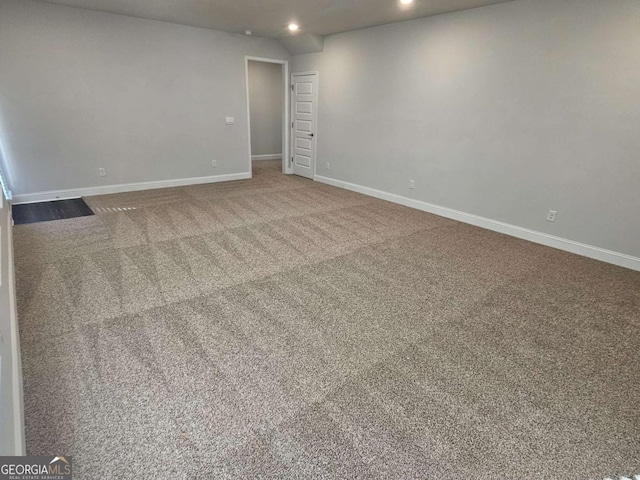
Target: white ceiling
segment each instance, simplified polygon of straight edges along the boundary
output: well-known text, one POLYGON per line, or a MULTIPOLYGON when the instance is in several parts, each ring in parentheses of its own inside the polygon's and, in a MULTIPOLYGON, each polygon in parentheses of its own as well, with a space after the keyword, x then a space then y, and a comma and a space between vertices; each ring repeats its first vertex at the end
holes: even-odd
POLYGON ((52 3, 201 27, 233 32, 243 32, 247 29, 253 30, 255 36, 280 37, 288 35, 287 25, 291 20, 300 24, 300 32, 325 35, 377 25, 506 2, 512 0, 417 0, 408 8, 400 5, 398 0, 44 0, 52 3))

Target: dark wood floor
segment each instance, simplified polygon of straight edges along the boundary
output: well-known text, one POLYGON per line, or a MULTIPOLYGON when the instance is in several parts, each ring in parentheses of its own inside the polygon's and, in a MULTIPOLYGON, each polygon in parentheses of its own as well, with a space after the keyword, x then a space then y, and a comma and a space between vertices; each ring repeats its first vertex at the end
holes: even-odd
POLYGON ((63 200, 26 204, 14 205, 12 208, 13 219, 15 224, 25 224, 55 220, 66 219, 92 215, 94 214, 82 198, 77 199, 63 200))

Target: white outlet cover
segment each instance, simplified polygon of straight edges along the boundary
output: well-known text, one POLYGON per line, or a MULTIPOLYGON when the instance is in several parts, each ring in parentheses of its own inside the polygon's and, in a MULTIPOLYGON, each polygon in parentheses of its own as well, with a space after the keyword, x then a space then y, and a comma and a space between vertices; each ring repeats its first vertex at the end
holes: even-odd
POLYGON ((235 118, 233 117, 225 117, 225 121, 226 125, 231 125, 235 124, 235 118))

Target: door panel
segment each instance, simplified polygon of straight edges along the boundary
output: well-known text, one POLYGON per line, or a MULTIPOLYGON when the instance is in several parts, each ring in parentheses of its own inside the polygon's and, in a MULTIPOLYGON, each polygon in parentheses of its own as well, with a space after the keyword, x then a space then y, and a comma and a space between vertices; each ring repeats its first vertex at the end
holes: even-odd
POLYGON ((313 113, 312 110, 312 105, 314 105, 310 102, 297 102, 296 105, 296 113, 298 113, 305 114, 305 113, 309 114, 313 113))
POLYGON ((294 75, 293 74, 293 129, 292 142, 293 150, 292 155, 293 173, 308 178, 313 178, 315 170, 316 144, 316 132, 317 88, 317 74, 294 75))
POLYGON ((311 140, 307 138, 296 138, 295 141, 295 148, 304 150, 311 151, 311 140))
POLYGON ((311 166, 311 158, 308 156, 296 154, 295 159, 294 159, 296 164, 303 167, 307 167, 307 168, 311 166))

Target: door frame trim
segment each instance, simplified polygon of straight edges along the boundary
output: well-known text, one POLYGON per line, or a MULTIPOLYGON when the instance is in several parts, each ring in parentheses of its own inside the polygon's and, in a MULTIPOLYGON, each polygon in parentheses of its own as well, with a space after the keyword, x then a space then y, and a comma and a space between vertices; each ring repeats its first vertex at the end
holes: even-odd
MULTIPOLYGON (((315 110, 313 115, 314 119, 315 127, 314 137, 315 145, 314 163, 312 173, 312 180, 315 181, 317 173, 318 145, 318 116, 319 102, 320 76, 319 71, 304 71, 300 72, 292 72, 290 84, 294 85, 294 77, 308 75, 316 75, 316 82, 317 90, 315 110)), ((294 107, 293 97, 295 92, 290 89, 289 92, 291 100, 290 103, 290 120, 289 124, 293 121, 294 115, 293 109, 294 107)), ((292 134, 290 137, 290 153, 294 151, 293 145, 294 137, 292 134)), ((291 165, 291 171, 293 174, 293 165, 291 165)), ((293 131, 293 126, 288 127, 293 131)))
POLYGON ((249 179, 252 175, 251 127, 250 102, 249 79, 249 61, 253 61, 278 64, 283 65, 282 70, 283 106, 282 143, 282 155, 283 173, 288 174, 293 174, 292 167, 289 162, 291 141, 290 138, 291 109, 290 104, 290 86, 289 61, 280 59, 250 56, 245 55, 245 75, 247 118, 248 142, 248 165, 249 179))

